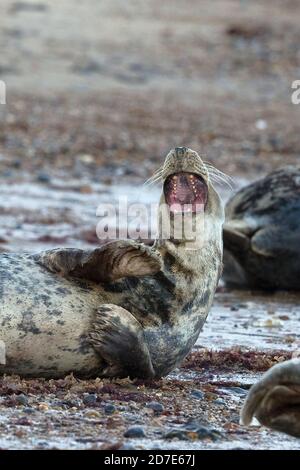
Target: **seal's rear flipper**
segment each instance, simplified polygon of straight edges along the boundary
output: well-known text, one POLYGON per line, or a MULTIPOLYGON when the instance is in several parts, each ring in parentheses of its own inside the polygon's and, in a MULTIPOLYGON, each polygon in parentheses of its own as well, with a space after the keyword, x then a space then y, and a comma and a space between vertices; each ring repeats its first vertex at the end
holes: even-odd
POLYGON ((152 248, 141 243, 130 240, 124 241, 114 241, 93 250, 84 250, 69 248, 62 248, 45 251, 33 256, 38 263, 51 271, 65 276, 82 278, 96 282, 111 282, 124 277, 131 276, 141 276, 154 274, 160 271, 162 267, 162 260, 160 254, 152 248))
POLYGON ((274 366, 268 371, 264 375, 260 381, 252 386, 250 390, 245 403, 241 412, 241 420, 242 424, 249 425, 254 415, 256 416, 260 423, 275 430, 287 433, 300 438, 300 359, 293 359, 274 366))
POLYGON ((103 375, 110 376, 149 378, 154 377, 155 373, 152 364, 148 348, 145 342, 142 326, 130 312, 118 306, 111 304, 104 304, 98 309, 90 334, 90 340, 94 348, 107 363, 108 367, 103 371, 103 375))

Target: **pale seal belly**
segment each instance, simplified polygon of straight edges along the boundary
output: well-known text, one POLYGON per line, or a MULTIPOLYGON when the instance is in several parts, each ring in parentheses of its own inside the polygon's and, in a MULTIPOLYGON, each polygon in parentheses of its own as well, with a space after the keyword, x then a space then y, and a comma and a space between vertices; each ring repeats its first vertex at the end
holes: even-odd
POLYGON ((5 344, 6 366, 0 366, 0 372, 20 374, 30 376, 40 375, 53 377, 62 375, 74 370, 80 375, 89 375, 98 372, 101 364, 101 359, 87 339, 93 313, 99 305, 106 298, 99 296, 99 289, 91 282, 80 280, 69 280, 60 276, 56 276, 36 263, 29 254, 1 254, 0 261, 0 338, 5 344))

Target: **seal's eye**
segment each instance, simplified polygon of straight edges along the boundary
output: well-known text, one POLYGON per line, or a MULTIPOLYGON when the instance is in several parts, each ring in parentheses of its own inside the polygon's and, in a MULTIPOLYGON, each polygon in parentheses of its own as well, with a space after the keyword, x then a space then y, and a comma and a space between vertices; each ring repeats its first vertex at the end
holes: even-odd
POLYGON ((182 172, 174 174, 167 177, 164 184, 164 192, 166 201, 170 208, 171 212, 204 212, 207 201, 208 191, 206 183, 199 175, 185 172, 182 172))

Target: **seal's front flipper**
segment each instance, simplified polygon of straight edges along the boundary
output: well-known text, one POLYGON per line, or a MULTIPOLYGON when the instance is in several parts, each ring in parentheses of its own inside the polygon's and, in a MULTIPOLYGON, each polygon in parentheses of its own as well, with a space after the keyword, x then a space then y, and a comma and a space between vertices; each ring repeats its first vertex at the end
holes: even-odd
POLYGON ((300 229, 296 230, 290 230, 285 226, 273 226, 269 225, 255 233, 251 240, 251 249, 258 254, 265 257, 276 257, 280 255, 297 255, 299 249, 300 229))
POLYGON ((226 222, 223 226, 223 236, 224 246, 226 250, 233 251, 245 251, 249 248, 250 242, 249 240, 251 236, 255 231, 255 227, 251 226, 243 220, 237 220, 233 219, 226 222))
POLYGON ((287 433, 300 438, 300 359, 293 359, 272 367, 263 377, 259 382, 252 386, 246 400, 241 413, 241 422, 246 425, 250 423, 254 415, 260 422, 260 423, 275 430, 287 433))
POLYGON ((84 250, 69 248, 63 248, 48 250, 34 256, 35 260, 40 264, 53 272, 59 273, 64 276, 77 277, 96 282, 111 282, 127 276, 141 276, 154 274, 160 271, 162 267, 162 260, 158 251, 141 243, 130 240, 124 241, 114 241, 93 250, 84 250))
POLYGON ((95 320, 92 326, 90 334, 90 340, 94 348, 109 366, 103 371, 103 376, 109 376, 151 378, 155 375, 150 356, 149 351, 144 339, 143 330, 141 325, 130 312, 118 306, 111 304, 104 304, 97 311, 95 320))

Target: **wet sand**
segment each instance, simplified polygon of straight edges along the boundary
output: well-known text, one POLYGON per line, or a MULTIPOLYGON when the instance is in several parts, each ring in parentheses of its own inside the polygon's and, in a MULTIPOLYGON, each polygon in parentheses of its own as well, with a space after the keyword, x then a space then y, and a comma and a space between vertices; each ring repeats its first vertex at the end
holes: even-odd
MULTIPOLYGON (((271 365, 291 357, 292 352, 299 349, 300 340, 299 323, 300 313, 299 294, 280 292, 276 294, 248 291, 231 291, 220 284, 213 308, 194 349, 181 367, 166 378, 157 382, 149 382, 122 380, 109 381, 100 379, 84 381, 71 377, 59 381, 21 380, 16 377, 0 378, 0 448, 112 448, 159 448, 163 449, 244 448, 300 448, 300 441, 256 426, 248 428, 239 425, 239 411, 248 389, 271 365), (128 438, 123 435, 132 426, 141 427, 145 437, 128 438)), ((117 201, 118 195, 127 194, 129 202, 157 202, 159 188, 146 188, 141 185, 111 185, 71 180, 67 183, 54 178, 49 181, 2 184, 0 191, 1 251, 36 251, 57 246, 95 247, 99 245, 95 230, 97 222, 96 211, 98 204, 117 201)), ((225 200, 230 193, 222 188, 225 200)))

